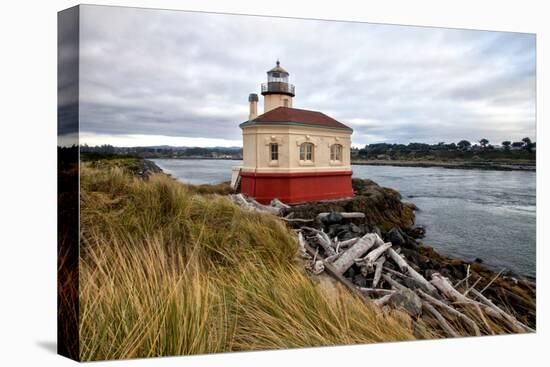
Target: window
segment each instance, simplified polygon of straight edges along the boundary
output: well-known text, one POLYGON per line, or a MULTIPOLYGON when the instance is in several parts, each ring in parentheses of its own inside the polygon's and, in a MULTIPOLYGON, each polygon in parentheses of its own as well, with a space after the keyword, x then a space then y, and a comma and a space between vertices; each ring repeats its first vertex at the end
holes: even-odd
POLYGON ((283 101, 284 103, 284 107, 288 107, 289 105, 289 100, 288 99, 284 99, 283 101))
POLYGON ((300 146, 299 157, 301 161, 313 161, 313 144, 311 143, 302 143, 300 146))
POLYGON ((332 161, 342 161, 342 145, 339 144, 335 144, 331 146, 330 159, 332 161))
POLYGON ((272 77, 277 78, 281 77, 280 76, 280 73, 278 72, 273 72, 271 73, 272 77))
POLYGON ((270 149, 271 161, 278 161, 278 144, 270 144, 270 149))

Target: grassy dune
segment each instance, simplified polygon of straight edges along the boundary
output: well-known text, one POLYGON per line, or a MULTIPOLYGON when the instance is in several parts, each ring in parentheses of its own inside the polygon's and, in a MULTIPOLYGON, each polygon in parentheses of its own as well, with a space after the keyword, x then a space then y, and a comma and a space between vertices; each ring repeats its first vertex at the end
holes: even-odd
POLYGON ((162 174, 153 175, 148 181, 137 179, 120 167, 96 167, 84 162, 81 169, 81 192, 80 313, 81 360, 113 359, 250 350, 396 341, 435 336, 400 312, 384 315, 374 306, 367 305, 337 285, 331 290, 316 285, 303 271, 303 266, 296 257, 297 247, 294 236, 281 221, 271 216, 243 211, 225 197, 215 194, 216 190, 186 186, 162 174))

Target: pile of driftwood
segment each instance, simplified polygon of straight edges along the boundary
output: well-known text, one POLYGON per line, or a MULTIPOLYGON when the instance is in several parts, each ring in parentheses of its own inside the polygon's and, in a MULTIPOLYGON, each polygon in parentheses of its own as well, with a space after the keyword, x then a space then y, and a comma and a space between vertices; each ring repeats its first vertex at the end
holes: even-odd
MULTIPOLYGON (((476 284, 469 286, 468 281, 469 275, 454 284, 447 278, 436 272, 431 273, 429 279, 421 273, 418 267, 410 263, 400 252, 400 248, 384 241, 378 233, 368 233, 361 236, 341 241, 336 238, 331 238, 323 229, 322 221, 332 213, 320 213, 313 219, 292 218, 292 213, 282 217, 291 207, 275 199, 268 205, 263 205, 252 199, 241 194, 232 195, 232 199, 242 206, 251 210, 271 213, 296 226, 300 255, 306 261, 306 269, 316 275, 323 273, 330 275, 362 299, 380 306, 386 312, 393 308, 403 310, 415 318, 427 318, 432 322, 436 322, 447 336, 494 334, 502 330, 522 333, 535 331, 484 296, 483 292, 488 286, 481 290, 475 288, 476 284), (350 281, 345 275, 351 267, 359 268, 361 275, 367 278, 369 282, 368 287, 360 287, 350 281), (455 325, 462 325, 459 329, 455 325)), ((348 219, 365 218, 365 213, 337 213, 342 218, 348 219)))
MULTIPOLYGON (((399 249, 394 249, 390 242, 384 242, 377 233, 369 233, 359 238, 355 238, 340 242, 336 239, 331 239, 321 230, 309 227, 302 227, 298 234, 299 245, 303 256, 312 258, 306 267, 315 274, 327 272, 355 292, 358 290, 360 294, 382 307, 402 308, 413 317, 419 317, 425 312, 430 314, 448 336, 455 337, 460 335, 447 320, 448 316, 453 320, 459 319, 469 327, 473 335, 482 335, 477 321, 467 315, 473 312, 479 316, 487 333, 491 334, 492 327, 487 318, 516 332, 532 332, 533 330, 519 321, 513 316, 496 305, 475 288, 475 284, 459 292, 459 286, 467 284, 465 279, 454 285, 445 277, 438 273, 431 274, 431 280, 425 279, 400 253, 399 249), (362 274, 370 277, 371 282, 370 287, 358 287, 345 278, 344 274, 354 264, 359 266, 362 274), (320 253, 321 247, 327 256, 323 257, 320 253)), ((347 213, 351 215, 359 215, 362 213, 347 213)))

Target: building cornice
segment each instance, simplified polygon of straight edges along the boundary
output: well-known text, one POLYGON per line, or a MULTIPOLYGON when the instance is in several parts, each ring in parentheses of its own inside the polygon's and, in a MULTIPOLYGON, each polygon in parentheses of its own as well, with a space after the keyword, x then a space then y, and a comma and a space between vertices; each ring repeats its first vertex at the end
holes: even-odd
POLYGON ((249 127, 275 126, 294 126, 308 128, 321 129, 341 131, 345 131, 353 134, 353 129, 348 127, 344 128, 332 127, 320 125, 316 125, 308 123, 303 123, 283 121, 273 121, 267 122, 257 123, 253 121, 246 121, 238 125, 241 129, 249 127))

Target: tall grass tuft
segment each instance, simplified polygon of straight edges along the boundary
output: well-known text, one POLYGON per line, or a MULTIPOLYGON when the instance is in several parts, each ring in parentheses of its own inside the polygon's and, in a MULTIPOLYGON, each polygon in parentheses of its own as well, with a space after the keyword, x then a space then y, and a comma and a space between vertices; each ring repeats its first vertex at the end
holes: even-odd
POLYGON ((416 338, 409 318, 399 313, 384 315, 337 286, 332 292, 318 286, 302 272, 303 267, 296 258, 297 246, 293 235, 280 220, 272 216, 244 211, 223 196, 203 194, 162 174, 156 175, 145 181, 134 178, 122 168, 94 168, 83 162, 81 173, 80 333, 82 360, 113 359, 251 350, 407 340, 416 338))

